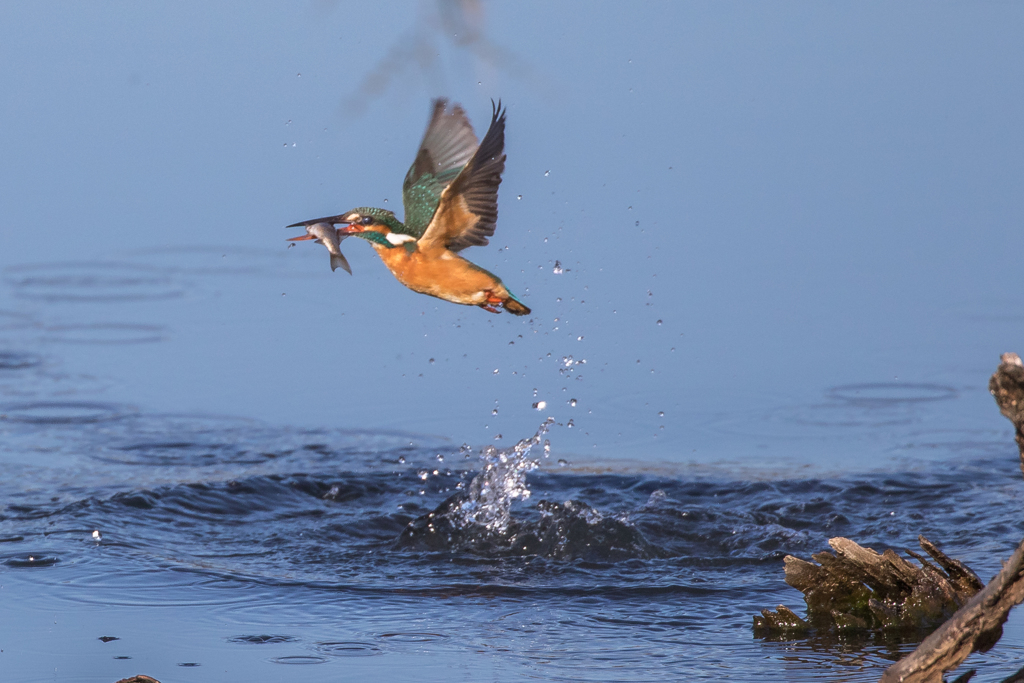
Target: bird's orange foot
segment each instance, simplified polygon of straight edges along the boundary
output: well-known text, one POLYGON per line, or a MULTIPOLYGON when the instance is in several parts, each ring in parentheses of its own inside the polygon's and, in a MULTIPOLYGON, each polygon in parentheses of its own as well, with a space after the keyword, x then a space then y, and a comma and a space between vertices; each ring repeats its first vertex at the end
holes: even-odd
POLYGON ((487 311, 492 313, 499 314, 500 312, 498 309, 491 305, 487 304, 481 304, 478 306, 487 311))

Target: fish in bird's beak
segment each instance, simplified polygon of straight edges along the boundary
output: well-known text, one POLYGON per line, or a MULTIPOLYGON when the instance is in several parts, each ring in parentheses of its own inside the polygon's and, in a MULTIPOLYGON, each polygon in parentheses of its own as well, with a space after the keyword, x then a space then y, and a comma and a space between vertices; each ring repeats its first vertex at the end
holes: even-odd
POLYGON ((351 267, 339 248, 340 242, 348 235, 342 234, 329 222, 317 222, 313 223, 299 223, 287 227, 294 227, 305 226, 306 235, 287 239, 292 242, 309 240, 313 240, 325 246, 329 252, 332 271, 340 267, 352 275, 351 267))

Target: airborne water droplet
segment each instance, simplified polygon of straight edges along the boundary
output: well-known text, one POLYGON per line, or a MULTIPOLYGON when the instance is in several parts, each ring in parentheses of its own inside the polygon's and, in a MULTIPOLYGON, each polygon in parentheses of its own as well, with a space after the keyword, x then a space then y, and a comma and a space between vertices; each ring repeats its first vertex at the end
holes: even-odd
POLYGON ((520 194, 521 195, 517 195, 517 200, 522 200, 522 195, 520 194))
POLYGON ((573 398, 568 402, 571 407, 576 407, 577 403, 577 399, 573 398))
POLYGON ((561 274, 564 272, 562 267, 560 263, 557 259, 552 270, 553 274, 561 274))
POLYGON ((406 460, 404 456, 399 456, 398 461, 399 464, 405 464, 406 462, 406 460))
POLYGON ((546 170, 544 174, 545 177, 548 177, 550 172, 549 170, 546 170))
POLYGON ((659 411, 658 416, 660 417, 664 417, 665 414, 664 411, 659 411))
POLYGON ((546 401, 540 401, 532 404, 533 409, 540 411, 545 409, 547 405, 546 401))
POLYGON ((661 325, 663 324, 663 321, 660 319, 659 318, 656 322, 656 324, 660 326, 661 325))

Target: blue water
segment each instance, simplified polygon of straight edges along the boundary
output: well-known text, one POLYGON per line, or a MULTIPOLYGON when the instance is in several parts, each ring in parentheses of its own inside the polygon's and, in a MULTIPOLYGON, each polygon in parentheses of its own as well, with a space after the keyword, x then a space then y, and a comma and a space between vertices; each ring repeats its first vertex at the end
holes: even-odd
MULTIPOLYGON (((29 5, 0 6, 0 144, 0 434, 0 669, 13 680, 112 680, 141 671, 162 680, 372 680, 660 680, 684 678, 872 680, 917 637, 766 642, 753 637, 751 615, 782 602, 801 612, 801 597, 782 582, 782 555, 810 556, 840 534, 876 548, 912 546, 921 532, 989 578, 1020 539, 1020 474, 1011 430, 985 389, 1000 353, 1023 347, 1017 252, 1024 178, 1022 9, 1015 4, 802 6, 705 3, 594 4, 589 11, 543 3, 401 3, 29 5), (535 312, 524 320, 420 297, 399 286, 366 245, 344 243, 355 275, 331 271, 322 247, 287 248, 285 224, 365 204, 399 209, 401 183, 437 94, 462 103, 481 134, 494 97, 508 105, 507 160, 495 239, 464 254, 501 277, 535 312), (498 532, 445 516, 441 540, 409 542, 405 529, 446 501, 463 506, 487 446, 509 450, 551 416, 550 453, 516 470, 520 488, 504 490, 498 532)), ((999 648, 975 659, 987 681, 1016 670, 1024 634, 1015 615, 999 648)))

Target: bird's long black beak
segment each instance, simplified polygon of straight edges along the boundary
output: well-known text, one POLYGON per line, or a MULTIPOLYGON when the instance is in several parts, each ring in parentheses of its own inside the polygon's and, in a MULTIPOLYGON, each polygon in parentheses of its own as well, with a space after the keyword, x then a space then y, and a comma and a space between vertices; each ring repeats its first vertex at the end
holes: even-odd
POLYGON ((286 226, 286 228, 299 227, 304 227, 319 223, 327 223, 334 225, 341 223, 349 223, 344 218, 347 214, 313 219, 300 222, 286 226))

